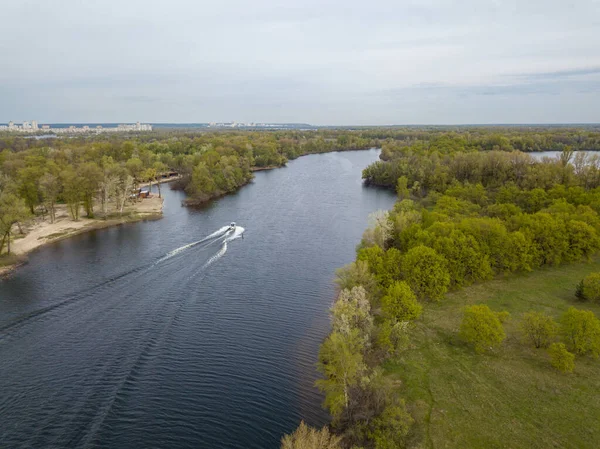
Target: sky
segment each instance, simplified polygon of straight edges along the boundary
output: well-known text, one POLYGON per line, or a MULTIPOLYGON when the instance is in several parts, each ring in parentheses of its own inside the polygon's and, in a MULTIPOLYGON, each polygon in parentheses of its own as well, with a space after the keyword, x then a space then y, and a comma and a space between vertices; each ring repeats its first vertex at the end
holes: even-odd
POLYGON ((125 122, 178 123, 235 121, 240 122, 307 123, 318 125, 459 124, 490 123, 600 123, 600 0, 453 0, 372 0, 368 1, 290 0, 217 1, 195 0, 58 0, 54 1, 0 0, 0 122, 34 120, 43 123, 125 122))

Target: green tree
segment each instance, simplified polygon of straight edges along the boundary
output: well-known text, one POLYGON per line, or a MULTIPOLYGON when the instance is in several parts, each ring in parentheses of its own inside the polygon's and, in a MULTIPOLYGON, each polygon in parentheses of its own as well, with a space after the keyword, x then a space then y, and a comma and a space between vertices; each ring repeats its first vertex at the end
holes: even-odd
POLYGON ((103 156, 101 163, 101 178, 99 183, 99 187, 101 204, 101 209, 104 220, 107 218, 107 206, 110 198, 115 192, 119 177, 120 171, 122 170, 119 164, 115 163, 112 157, 103 156))
POLYGON ((450 282, 450 277, 448 272, 445 258, 439 254, 433 249, 423 245, 419 245, 410 249, 405 255, 402 261, 402 271, 406 281, 418 298, 422 299, 429 298, 434 300, 438 300, 442 299, 448 289, 450 282))
POLYGON ((363 357, 364 341, 358 329, 352 329, 348 335, 337 332, 333 332, 329 335, 321 346, 319 353, 318 370, 324 375, 323 379, 317 380, 316 384, 320 390, 325 393, 324 405, 330 412, 334 419, 340 418, 349 405, 350 399, 350 389, 357 385, 366 369, 363 357))
POLYGON ((23 168, 19 171, 18 176, 19 183, 18 184, 19 195, 24 199, 32 215, 34 213, 34 209, 40 204, 42 197, 39 182, 44 173, 42 167, 38 166, 31 166, 23 168))
POLYGON ((79 169, 81 181, 80 188, 80 192, 82 196, 85 211, 88 218, 94 218, 94 200, 99 191, 101 182, 103 178, 103 174, 101 170, 95 162, 89 162, 83 164, 79 169))
POLYGON ((562 372, 569 373, 573 371, 575 366, 575 355, 567 350, 566 346, 562 343, 554 343, 549 347, 548 352, 552 366, 562 372))
POLYGON ((158 161, 154 163, 153 168, 155 172, 155 177, 154 179, 156 183, 158 190, 159 198, 161 198, 161 183, 159 179, 164 173, 166 170, 167 172, 167 166, 162 162, 158 161))
POLYGON ((409 345, 408 322, 402 321, 399 322, 390 320, 385 320, 378 326, 377 330, 376 343, 378 348, 382 350, 385 358, 390 357, 398 357, 403 351, 407 349, 409 345))
POLYGON ((367 292, 372 295, 377 288, 377 283, 375 278, 369 269, 368 262, 358 260, 347 265, 337 270, 336 271, 336 279, 335 281, 340 289, 342 290, 346 289, 351 290, 352 288, 360 285, 364 287, 367 292))
POLYGON ((56 216, 55 207, 61 188, 60 177, 51 173, 45 173, 40 180, 40 188, 44 204, 48 211, 50 216, 51 223, 54 223, 56 216))
POLYGON ((581 293, 582 299, 584 299, 595 302, 600 302, 600 273, 591 273, 582 280, 581 285, 581 293))
POLYGON ((281 441, 281 449, 342 449, 341 437, 330 434, 328 427, 324 427, 321 429, 316 429, 308 426, 302 421, 297 429, 291 434, 284 436, 281 441))
POLYGON ((63 198, 67 204, 71 216, 73 220, 79 220, 79 213, 82 197, 81 192, 83 180, 75 171, 72 166, 70 166, 61 172, 61 180, 63 187, 63 198))
POLYGON ((486 349, 495 347, 502 343, 506 337, 504 329, 497 313, 493 312, 487 305, 474 305, 465 308, 462 322, 460 328, 460 333, 463 339, 470 343, 474 344, 476 352, 483 353, 486 349))
POLYGON ((5 192, 0 192, 0 255, 6 243, 7 249, 7 253, 10 254, 11 250, 11 234, 13 225, 21 222, 27 219, 30 215, 30 213, 23 199, 22 199, 11 193, 5 192))
POLYGON ((408 180, 405 176, 401 176, 397 181, 396 190, 399 200, 409 199, 410 195, 410 191, 408 187, 408 180))
POLYGON ((533 345, 535 348, 548 347, 558 332, 558 326, 550 316, 540 312, 531 311, 524 314, 521 324, 521 329, 524 339, 533 345))
POLYGON ((418 318, 422 312, 422 307, 418 302, 415 295, 412 291, 407 283, 403 281, 396 281, 388 287, 381 301, 382 310, 385 315, 394 320, 399 321, 409 321, 418 318))
POLYGON ((381 414, 373 420, 372 429, 370 433, 370 437, 374 443, 375 449, 395 449, 404 447, 406 437, 414 421, 406 409, 404 401, 400 401, 397 405, 388 405, 381 414))
POLYGON ((600 321, 592 311, 579 310, 571 306, 562 316, 560 322, 560 332, 568 348, 576 354, 581 355, 589 354, 595 357, 600 356, 600 321))

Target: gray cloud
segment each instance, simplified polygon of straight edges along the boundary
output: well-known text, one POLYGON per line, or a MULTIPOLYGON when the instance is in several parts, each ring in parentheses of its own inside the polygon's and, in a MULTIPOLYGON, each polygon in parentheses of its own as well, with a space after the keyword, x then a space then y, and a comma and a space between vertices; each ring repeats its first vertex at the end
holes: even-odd
POLYGON ((345 124, 521 122, 598 122, 600 114, 600 55, 597 50, 600 3, 594 0, 583 0, 570 4, 554 0, 507 1, 393 0, 365 2, 356 1, 306 0, 302 3, 269 0, 214 2, 141 0, 90 2, 71 0, 44 2, 0 0, 4 20, 0 32, 0 59, 5 62, 0 71, 0 122, 36 118, 41 121, 120 121, 189 122, 229 120, 345 124))

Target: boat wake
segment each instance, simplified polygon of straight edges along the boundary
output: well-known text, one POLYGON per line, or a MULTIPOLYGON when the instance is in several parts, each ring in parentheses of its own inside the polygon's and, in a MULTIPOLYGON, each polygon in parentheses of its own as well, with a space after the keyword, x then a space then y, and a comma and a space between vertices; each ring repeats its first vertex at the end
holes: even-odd
POLYGON ((202 267, 201 270, 205 269, 224 256, 227 251, 228 246, 228 242, 238 239, 242 237, 245 230, 246 229, 237 225, 227 236, 223 241, 221 247, 218 252, 211 257, 202 267))
POLYGON ((221 243, 220 249, 206 261, 196 273, 202 272, 211 265, 224 256, 228 248, 228 243, 241 237, 245 231, 243 227, 235 226, 232 230, 231 226, 225 226, 198 241, 177 248, 167 253, 155 261, 121 273, 87 288, 56 298, 56 302, 49 306, 33 311, 7 323, 0 325, 0 341, 6 336, 8 332, 13 331, 31 322, 42 318, 47 314, 71 303, 92 297, 101 289, 109 288, 118 283, 123 283, 127 278, 127 284, 142 276, 157 265, 170 259, 194 247, 202 248, 221 243))
POLYGON ((227 235, 231 232, 230 226, 225 226, 198 241, 182 246, 171 251, 166 254, 160 258, 155 262, 155 265, 160 263, 173 257, 193 247, 203 244, 207 246, 213 243, 223 237, 227 235))

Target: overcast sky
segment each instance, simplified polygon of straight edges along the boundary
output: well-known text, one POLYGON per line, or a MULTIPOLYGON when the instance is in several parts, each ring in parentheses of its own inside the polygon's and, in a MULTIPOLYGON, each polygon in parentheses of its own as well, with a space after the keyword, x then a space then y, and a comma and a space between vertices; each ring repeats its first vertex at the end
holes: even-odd
POLYGON ((600 0, 457 0, 371 1, 285 0, 211 0, 79 0, 0 0, 0 122, 31 120, 46 122, 203 122, 215 121, 300 122, 315 124, 424 124, 600 122, 600 0))

